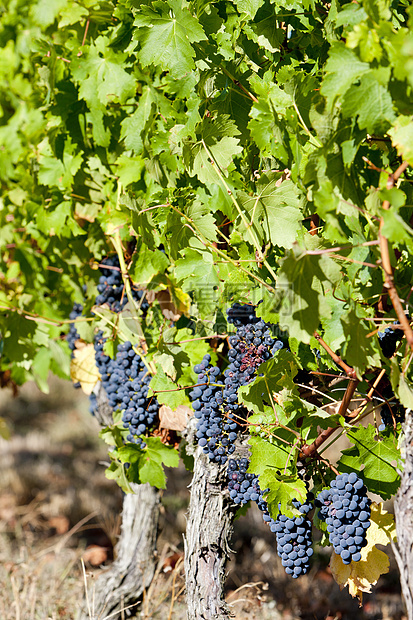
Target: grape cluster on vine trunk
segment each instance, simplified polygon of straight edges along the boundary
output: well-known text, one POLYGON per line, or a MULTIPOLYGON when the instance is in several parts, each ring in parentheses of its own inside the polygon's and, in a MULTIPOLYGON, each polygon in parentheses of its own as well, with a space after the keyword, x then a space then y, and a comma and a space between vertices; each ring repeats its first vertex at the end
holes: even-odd
POLYGON ((236 303, 227 311, 228 321, 237 327, 236 333, 229 338, 230 349, 228 353, 229 364, 222 377, 220 369, 210 364, 211 358, 208 354, 203 358, 202 362, 193 368, 198 375, 198 382, 189 395, 198 420, 197 429, 197 436, 199 444, 212 461, 224 464, 235 449, 234 443, 240 425, 244 423, 247 411, 238 401, 238 389, 252 381, 256 375, 257 368, 283 347, 283 342, 272 338, 270 326, 255 316, 255 306, 236 303))

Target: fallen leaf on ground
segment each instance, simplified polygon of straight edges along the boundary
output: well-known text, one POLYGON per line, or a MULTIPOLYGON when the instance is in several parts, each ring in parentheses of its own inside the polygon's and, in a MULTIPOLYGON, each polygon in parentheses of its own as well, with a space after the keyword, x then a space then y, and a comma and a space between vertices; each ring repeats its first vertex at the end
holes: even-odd
POLYGON ((93 566, 98 566, 102 564, 107 560, 108 554, 108 550, 104 547, 97 545, 89 545, 83 554, 83 560, 90 563, 93 566))

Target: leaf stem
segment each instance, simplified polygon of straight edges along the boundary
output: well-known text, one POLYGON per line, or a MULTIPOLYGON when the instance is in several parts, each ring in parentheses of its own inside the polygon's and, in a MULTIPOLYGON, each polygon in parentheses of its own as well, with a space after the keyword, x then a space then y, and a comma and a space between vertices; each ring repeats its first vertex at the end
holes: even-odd
POLYGON ((293 99, 292 103, 301 124, 304 130, 307 134, 309 137, 311 143, 318 148, 322 148, 323 144, 315 137, 312 135, 305 122, 303 119, 301 114, 294 100, 293 99))
POLYGON ((238 260, 234 260, 227 254, 223 251, 216 247, 210 242, 200 233, 198 228, 196 233, 193 227, 197 228, 187 215, 182 212, 173 205, 169 204, 170 205, 159 205, 163 207, 170 206, 172 209, 189 222, 191 222, 192 226, 188 225, 196 237, 207 247, 213 252, 214 252, 228 261, 236 267, 241 271, 247 274, 249 277, 254 279, 266 288, 269 292, 275 293, 275 289, 270 285, 263 280, 258 276, 252 273, 243 267, 238 260))
POLYGON ((219 67, 222 71, 234 84, 236 86, 240 88, 254 103, 258 103, 258 99, 256 98, 254 94, 253 94, 244 87, 239 80, 238 80, 226 70, 226 68, 221 65, 219 67))

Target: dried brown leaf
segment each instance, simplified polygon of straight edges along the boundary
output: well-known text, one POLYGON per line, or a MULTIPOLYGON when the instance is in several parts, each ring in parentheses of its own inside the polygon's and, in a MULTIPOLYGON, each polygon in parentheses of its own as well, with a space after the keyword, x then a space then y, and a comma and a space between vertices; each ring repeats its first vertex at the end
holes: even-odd
POLYGON ((173 411, 170 406, 165 405, 161 405, 159 412, 160 424, 160 428, 165 428, 170 430, 181 431, 185 429, 188 421, 193 412, 190 408, 184 405, 180 405, 173 411))

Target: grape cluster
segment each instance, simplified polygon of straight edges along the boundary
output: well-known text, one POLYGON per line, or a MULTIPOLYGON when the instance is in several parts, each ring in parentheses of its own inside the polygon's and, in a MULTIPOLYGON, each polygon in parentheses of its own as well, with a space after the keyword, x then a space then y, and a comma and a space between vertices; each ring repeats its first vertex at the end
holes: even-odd
MULTIPOLYGON (((75 348, 75 344, 76 340, 80 339, 80 337, 76 327, 75 323, 70 323, 69 331, 66 336, 66 340, 70 349, 73 352, 75 348)), ((74 303, 72 310, 69 315, 69 320, 74 321, 82 314, 83 308, 82 304, 74 303)))
MULTIPOLYGON (((391 327, 386 327, 384 332, 378 332, 379 343, 383 353, 384 357, 390 358, 394 355, 398 342, 403 338, 404 334, 403 329, 394 329, 391 327)), ((395 321, 394 325, 400 325, 399 321, 395 321)))
POLYGON ((113 410, 121 409, 123 426, 129 430, 126 440, 137 444, 144 448, 145 444, 140 436, 146 432, 155 422, 159 409, 159 403, 155 397, 148 397, 149 386, 151 378, 140 356, 134 350, 132 344, 128 342, 118 345, 116 356, 114 360, 104 353, 104 339, 101 331, 95 337, 95 359, 101 378, 102 385, 105 390, 109 403, 113 410))
MULTIPOLYGON (((99 279, 97 287, 99 294, 96 298, 96 305, 108 304, 112 311, 118 313, 122 310, 128 301, 124 289, 124 285, 120 268, 119 257, 115 255, 103 259, 100 265, 100 270, 102 274, 99 279)), ((140 302, 142 298, 143 292, 132 287, 132 295, 136 302, 140 302)), ((141 303, 141 309, 145 312, 149 307, 146 300, 141 303)))
POLYGON ((283 342, 272 338, 269 326, 255 315, 255 307, 236 303, 227 311, 229 321, 238 327, 236 333, 229 338, 229 364, 222 377, 220 369, 210 365, 211 357, 207 354, 194 370, 198 375, 198 382, 189 395, 193 403, 196 418, 198 419, 197 432, 198 443, 211 460, 220 463, 226 463, 229 454, 233 453, 239 425, 246 417, 246 410, 238 403, 238 388, 253 380, 260 364, 269 359, 283 346, 283 342))
MULTIPOLYGON (((77 330, 75 323, 70 323, 69 331, 66 336, 66 340, 71 351, 72 352, 71 356, 73 359, 73 353, 76 347, 75 342, 81 338, 77 330)), ((82 314, 83 308, 82 304, 74 303, 72 310, 69 315, 69 320, 74 321, 82 314)), ((79 389, 81 386, 80 382, 76 382, 72 384, 75 389, 79 389)))
MULTIPOLYGON (((284 346, 282 341, 273 339, 268 324, 261 320, 255 322, 240 326, 235 335, 230 336, 229 343, 232 347, 228 353, 230 363, 225 373, 227 389, 224 395, 227 399, 232 394, 236 394, 239 387, 247 384, 252 381, 256 373, 258 366, 272 357, 279 350, 284 346)), ((238 399, 234 398, 234 402, 238 399)), ((232 408, 236 408, 235 404, 232 408)))
POLYGON ((128 428, 127 441, 138 444, 142 448, 147 447, 140 435, 144 434, 155 422, 159 409, 159 404, 155 396, 149 397, 148 394, 151 378, 141 358, 134 350, 130 342, 126 342, 118 346, 116 358, 116 377, 119 386, 116 395, 123 412, 122 418, 124 428, 128 428))
POLYGON ((404 406, 399 403, 391 404, 391 409, 386 402, 381 408, 380 414, 382 422, 378 430, 381 431, 385 429, 385 427, 394 427, 393 417, 396 424, 404 422, 405 418, 405 410, 404 406))
POLYGON ((254 474, 246 472, 249 466, 249 461, 246 457, 239 460, 229 459, 228 464, 228 469, 227 474, 229 479, 228 486, 230 496, 233 502, 242 506, 251 500, 252 501, 258 502, 263 499, 259 484, 258 477, 254 474))
MULTIPOLYGON (((116 410, 118 403, 116 396, 117 385, 111 377, 115 370, 116 365, 114 360, 104 352, 104 345, 106 340, 103 336, 103 332, 100 331, 95 334, 94 340, 95 360, 100 376, 102 385, 108 398, 108 401, 112 408, 116 410)), ((96 397, 92 391, 90 398, 90 412, 95 415, 97 404, 96 397)))
POLYGON ((127 298, 124 292, 124 287, 118 256, 114 255, 103 259, 100 266, 101 275, 97 287, 99 294, 96 298, 96 305, 108 304, 113 312, 120 312, 127 302, 127 298))
POLYGON ((370 502, 363 482, 355 472, 338 475, 329 488, 320 492, 316 500, 316 505, 320 507, 318 517, 327 523, 327 531, 329 535, 329 540, 333 547, 336 554, 340 555, 344 564, 348 564, 352 561, 357 562, 361 559, 361 550, 366 544, 366 532, 370 525, 370 502))
POLYGON ((396 398, 390 384, 380 390, 381 395, 389 402, 383 403, 380 412, 382 423, 379 427, 378 431, 383 431, 387 425, 388 426, 394 428, 394 423, 402 423, 405 418, 405 408, 396 398))
POLYGON ((275 521, 272 519, 267 511, 263 514, 264 521, 268 522, 271 531, 276 533, 277 549, 277 553, 281 560, 286 573, 294 578, 296 578, 307 573, 310 566, 310 558, 313 554, 312 541, 312 526, 311 521, 307 516, 313 507, 311 501, 312 497, 310 493, 305 503, 302 504, 296 500, 292 501, 293 506, 299 510, 301 516, 293 517, 288 517, 279 513, 275 521))
POLYGON ((304 505, 293 499, 293 505, 301 512, 300 516, 290 518, 280 513, 275 520, 270 516, 267 503, 264 497, 268 490, 262 492, 259 483, 259 477, 252 473, 246 473, 250 463, 246 457, 239 460, 229 459, 227 474, 229 479, 228 486, 230 497, 234 503, 242 506, 249 501, 255 501, 263 514, 263 520, 269 525, 271 532, 276 533, 277 551, 287 574, 295 578, 308 572, 310 558, 313 554, 312 543, 312 527, 311 522, 307 515, 312 509, 311 501, 312 497, 310 493, 304 505))
POLYGON ((201 362, 193 368, 198 377, 198 383, 189 394, 197 421, 197 434, 198 444, 203 448, 203 452, 209 456, 210 460, 224 464, 227 460, 227 455, 232 453, 235 448, 234 442, 237 436, 237 422, 225 416, 223 393, 224 385, 219 367, 211 366, 211 357, 208 353, 201 362))
POLYGON ((236 328, 249 324, 253 324, 259 321, 255 313, 255 306, 248 304, 242 304, 235 302, 227 311, 227 319, 228 323, 233 324, 236 328))

